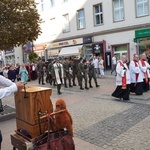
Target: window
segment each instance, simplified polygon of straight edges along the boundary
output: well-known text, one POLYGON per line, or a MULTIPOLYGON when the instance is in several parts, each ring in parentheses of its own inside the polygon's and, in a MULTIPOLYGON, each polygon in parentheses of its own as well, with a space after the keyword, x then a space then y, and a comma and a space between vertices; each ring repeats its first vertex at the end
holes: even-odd
POLYGON ((56 33, 56 19, 55 18, 51 18, 50 21, 50 28, 53 30, 50 30, 50 35, 55 35, 56 33))
POLYGON ((69 0, 62 0, 63 3, 67 2, 69 0))
POLYGON ((124 9, 123 0, 115 0, 113 1, 114 9, 114 22, 120 21, 124 20, 124 9))
POLYGON ((63 15, 63 30, 64 34, 65 32, 69 32, 70 30, 69 19, 69 15, 67 14, 65 15, 63 15))
POLYGON ((55 0, 50 0, 50 6, 51 8, 55 6, 55 0))
POLYGON ((41 0, 41 11, 44 11, 44 0, 41 0))
POLYGON ((102 4, 98 4, 100 5, 95 5, 94 8, 94 25, 99 25, 103 24, 103 17, 102 4))
POLYGON ((77 17, 78 21, 77 19, 78 23, 77 21, 78 29, 82 29, 85 28, 85 22, 84 9, 80 10, 77 12, 77 17))
POLYGON ((136 8, 137 12, 135 13, 137 13, 137 17, 145 16, 148 15, 148 9, 149 5, 148 4, 148 0, 136 0, 136 8))

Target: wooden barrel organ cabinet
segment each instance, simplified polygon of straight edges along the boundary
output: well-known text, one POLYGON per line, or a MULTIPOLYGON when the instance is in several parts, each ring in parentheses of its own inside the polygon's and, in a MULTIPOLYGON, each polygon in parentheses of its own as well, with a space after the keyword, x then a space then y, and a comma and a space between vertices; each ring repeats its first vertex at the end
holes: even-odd
MULTIPOLYGON (((33 138, 39 135, 40 135, 39 120, 39 116, 40 112, 42 114, 51 113, 53 112, 53 108, 52 103, 50 99, 50 97, 52 93, 52 89, 48 88, 40 87, 31 86, 33 87, 30 87, 25 90, 20 91, 15 93, 15 97, 16 115, 16 122, 17 130, 21 132, 24 132, 24 134, 28 134, 27 136, 31 138, 33 138)), ((41 125, 41 132, 42 132, 46 131, 48 126, 47 123, 47 119, 42 119, 41 121, 40 119, 41 125)))

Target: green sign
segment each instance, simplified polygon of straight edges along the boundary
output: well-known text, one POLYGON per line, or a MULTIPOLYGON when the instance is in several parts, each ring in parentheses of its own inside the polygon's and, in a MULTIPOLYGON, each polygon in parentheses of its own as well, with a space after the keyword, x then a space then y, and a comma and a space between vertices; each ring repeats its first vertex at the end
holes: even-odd
POLYGON ((144 28, 146 29, 136 30, 135 31, 135 36, 136 40, 138 38, 150 37, 150 28, 144 28))

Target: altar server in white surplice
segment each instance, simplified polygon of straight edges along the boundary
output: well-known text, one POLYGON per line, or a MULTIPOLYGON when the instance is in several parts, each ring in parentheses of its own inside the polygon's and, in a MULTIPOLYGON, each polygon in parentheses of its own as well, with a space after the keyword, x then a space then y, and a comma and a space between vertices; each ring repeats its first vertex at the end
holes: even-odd
POLYGON ((143 79, 142 72, 139 65, 139 56, 136 54, 134 54, 133 59, 130 63, 129 67, 130 71, 130 77, 131 79, 130 92, 136 93, 134 94, 138 95, 142 95, 143 93, 143 79))
POLYGON ((121 58, 122 59, 118 61, 116 69, 117 76, 116 79, 116 84, 117 86, 115 90, 112 94, 113 97, 116 97, 121 99, 122 98, 124 100, 129 100, 129 96, 130 92, 129 90, 130 84, 130 73, 128 67, 126 63, 127 63, 127 57, 124 55, 122 55, 121 58))
POLYGON ((63 67, 61 63, 60 64, 58 59, 55 59, 55 63, 53 65, 53 71, 55 79, 57 86, 57 91, 59 95, 63 93, 60 92, 62 82, 63 74, 64 74, 63 71, 63 67))
POLYGON ((146 92, 149 90, 149 81, 150 73, 149 72, 150 66, 147 61, 146 54, 142 54, 141 57, 141 59, 139 61, 140 68, 142 72, 143 80, 143 91, 146 92))

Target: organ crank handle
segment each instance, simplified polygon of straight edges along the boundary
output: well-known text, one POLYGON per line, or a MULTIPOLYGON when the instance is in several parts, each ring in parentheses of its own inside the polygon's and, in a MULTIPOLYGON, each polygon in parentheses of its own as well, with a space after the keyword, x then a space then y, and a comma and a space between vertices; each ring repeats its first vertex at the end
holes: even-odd
POLYGON ((54 116, 55 115, 66 111, 66 109, 64 109, 57 112, 54 112, 50 114, 46 114, 46 115, 40 117, 40 119, 46 118, 47 117, 54 116))

